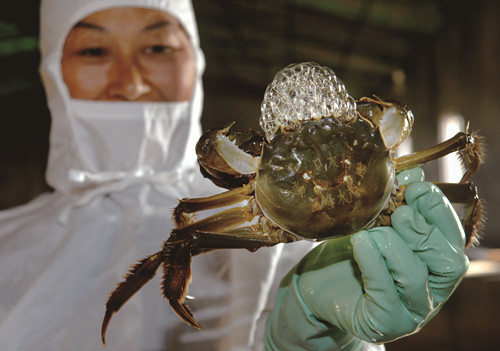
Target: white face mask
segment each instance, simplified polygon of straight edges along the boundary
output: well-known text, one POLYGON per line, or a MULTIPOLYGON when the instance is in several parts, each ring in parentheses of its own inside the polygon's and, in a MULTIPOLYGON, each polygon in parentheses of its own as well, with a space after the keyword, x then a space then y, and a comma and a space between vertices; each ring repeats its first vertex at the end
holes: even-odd
POLYGON ((73 140, 72 144, 74 148, 71 152, 72 156, 70 168, 72 172, 78 171, 93 174, 115 172, 141 172, 141 170, 168 171, 178 166, 185 152, 186 142, 190 130, 190 104, 186 102, 163 103, 111 102, 101 102, 71 99, 68 105, 74 117, 70 120, 73 140))
POLYGON ((57 182, 53 182, 59 190, 68 191, 75 188, 84 188, 126 178, 138 178, 169 173, 181 173, 196 165, 196 157, 193 142, 194 130, 199 129, 199 124, 193 120, 193 103, 187 102, 114 102, 68 99, 66 105, 68 111, 65 119, 64 132, 66 136, 61 144, 55 142, 51 146, 51 158, 49 164, 49 171, 55 171, 59 174, 57 182), (61 156, 63 161, 58 161, 57 155, 61 156))
MULTIPOLYGON (((71 192, 76 190, 79 195, 77 206, 85 204, 96 195, 122 190, 128 186, 137 182, 146 182, 163 186, 174 186, 169 190, 189 187, 189 180, 197 169, 195 151, 186 149, 193 144, 188 141, 192 135, 192 104, 188 102, 159 103, 155 102, 109 102, 69 99, 67 106, 71 112, 66 119, 70 142, 58 147, 53 145, 53 155, 62 155, 66 162, 58 162, 53 158, 49 165, 54 169, 59 170, 62 177, 56 184, 59 190, 71 192), (90 190, 84 192, 78 190, 90 190)), ((59 220, 66 222, 68 212, 63 212, 59 220)), ((174 198, 179 196, 175 190, 174 198)))

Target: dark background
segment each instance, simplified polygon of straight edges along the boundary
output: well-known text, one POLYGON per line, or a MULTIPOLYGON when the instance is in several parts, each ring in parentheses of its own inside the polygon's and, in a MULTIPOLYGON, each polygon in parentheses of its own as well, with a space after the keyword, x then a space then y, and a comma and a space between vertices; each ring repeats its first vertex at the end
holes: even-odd
MULTIPOLYGON (((480 250, 471 250, 474 268, 440 314, 420 333, 387 345, 388 350, 494 350, 498 327, 500 287, 498 270, 500 239, 499 197, 500 193, 498 156, 500 148, 500 88, 500 2, 495 0, 458 1, 440 0, 288 0, 240 0, 212 1, 194 0, 202 46, 206 56, 204 128, 224 125, 234 120, 239 128, 258 128, 261 101, 266 87, 278 70, 293 62, 314 61, 333 68, 352 96, 358 98, 375 94, 383 98, 392 97, 405 102, 413 109, 416 119, 412 135, 414 148, 420 149, 437 143, 438 116, 450 111, 459 113, 486 137, 488 159, 473 179, 488 204, 489 217, 480 250)), ((0 209, 23 204, 48 188, 44 180, 50 120, 38 71, 38 1, 9 3, 9 8, 0 11, 0 105, 2 109, 0 128, 0 209)), ((425 167, 427 179, 438 180, 438 167, 436 163, 425 167)))

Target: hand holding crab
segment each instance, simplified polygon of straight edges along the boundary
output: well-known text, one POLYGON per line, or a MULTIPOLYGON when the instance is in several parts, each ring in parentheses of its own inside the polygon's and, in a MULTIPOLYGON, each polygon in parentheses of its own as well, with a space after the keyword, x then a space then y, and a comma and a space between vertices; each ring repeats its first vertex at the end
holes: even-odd
POLYGON ((257 132, 231 132, 230 127, 205 133, 200 139, 196 149, 202 173, 217 185, 230 189, 224 193, 204 198, 182 199, 173 214, 177 225, 160 251, 142 260, 110 296, 102 330, 103 342, 107 326, 113 314, 136 292, 153 277, 161 264, 164 270, 163 292, 176 313, 190 325, 203 329, 183 302, 191 276, 190 265, 193 256, 222 248, 244 248, 254 252, 257 248, 304 239, 321 240, 349 235, 374 226, 391 224, 391 215, 397 207, 403 204, 406 186, 395 180, 397 173, 459 150, 467 170, 460 184, 445 185, 443 189, 452 202, 466 203, 466 210, 461 219, 471 239, 477 235, 481 206, 475 187, 467 183, 472 173, 478 169, 482 157, 479 139, 474 133, 460 133, 446 142, 407 156, 395 158, 392 153, 410 133, 413 120, 412 112, 398 102, 364 98, 356 102, 347 93, 342 83, 330 69, 311 63, 288 66, 279 73, 265 92, 261 124, 266 134, 267 140, 257 132), (239 203, 246 200, 246 205, 225 210, 199 221, 194 220, 193 213, 239 203))
POLYGON ((396 209, 392 216, 392 226, 377 227, 359 232, 350 236, 330 240, 322 244, 306 255, 282 281, 274 307, 269 316, 265 339, 267 350, 362 350, 364 341, 374 343, 386 342, 417 332, 437 313, 461 280, 468 266, 468 260, 464 252, 465 244, 462 227, 444 194, 432 183, 423 182, 423 172, 419 167, 399 173, 400 183, 409 185, 405 193, 407 204, 396 209))

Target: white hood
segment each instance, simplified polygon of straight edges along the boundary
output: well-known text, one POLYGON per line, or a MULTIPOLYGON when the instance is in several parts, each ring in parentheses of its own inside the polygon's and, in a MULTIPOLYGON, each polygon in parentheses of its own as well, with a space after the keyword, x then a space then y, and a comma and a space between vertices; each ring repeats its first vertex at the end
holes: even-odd
POLYGON ((201 78, 204 68, 204 58, 199 45, 199 39, 193 10, 190 1, 177 0, 43 0, 41 7, 40 42, 41 48, 41 71, 52 119, 49 156, 46 176, 48 183, 56 189, 68 194, 76 187, 80 187, 131 175, 136 175, 175 172, 178 176, 197 163, 194 148, 200 134, 200 119, 203 96, 201 78), (142 7, 162 10, 176 17, 187 31, 195 52, 197 72, 194 93, 190 102, 182 103, 98 102, 72 99, 62 77, 61 64, 62 50, 66 37, 73 25, 83 18, 97 11, 120 6, 142 7), (108 110, 115 112, 109 115, 108 110))

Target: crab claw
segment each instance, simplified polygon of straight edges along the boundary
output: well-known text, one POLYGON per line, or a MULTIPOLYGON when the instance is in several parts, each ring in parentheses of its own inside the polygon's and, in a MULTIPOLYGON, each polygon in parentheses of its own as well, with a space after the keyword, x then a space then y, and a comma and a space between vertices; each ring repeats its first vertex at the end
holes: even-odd
POLYGON ((402 143, 406 140, 410 133, 413 125, 414 117, 412 112, 406 105, 394 100, 389 100, 385 101, 375 95, 375 99, 365 97, 360 99, 358 103, 358 111, 362 116, 370 121, 380 128, 386 147, 393 151, 402 143))
POLYGON ((228 189, 236 188, 248 183, 249 178, 252 178, 259 166, 260 160, 260 155, 265 138, 260 132, 250 130, 246 131, 231 131, 234 122, 224 128, 214 129, 205 132, 200 138, 196 146, 196 152, 201 171, 204 177, 208 178, 218 186, 228 189))
POLYGON ((130 271, 123 282, 117 285, 116 289, 111 294, 106 304, 106 311, 101 330, 101 336, 103 345, 106 346, 105 336, 107 328, 112 317, 128 300, 148 282, 154 277, 158 268, 162 261, 162 250, 152 255, 148 256, 134 266, 130 271))

